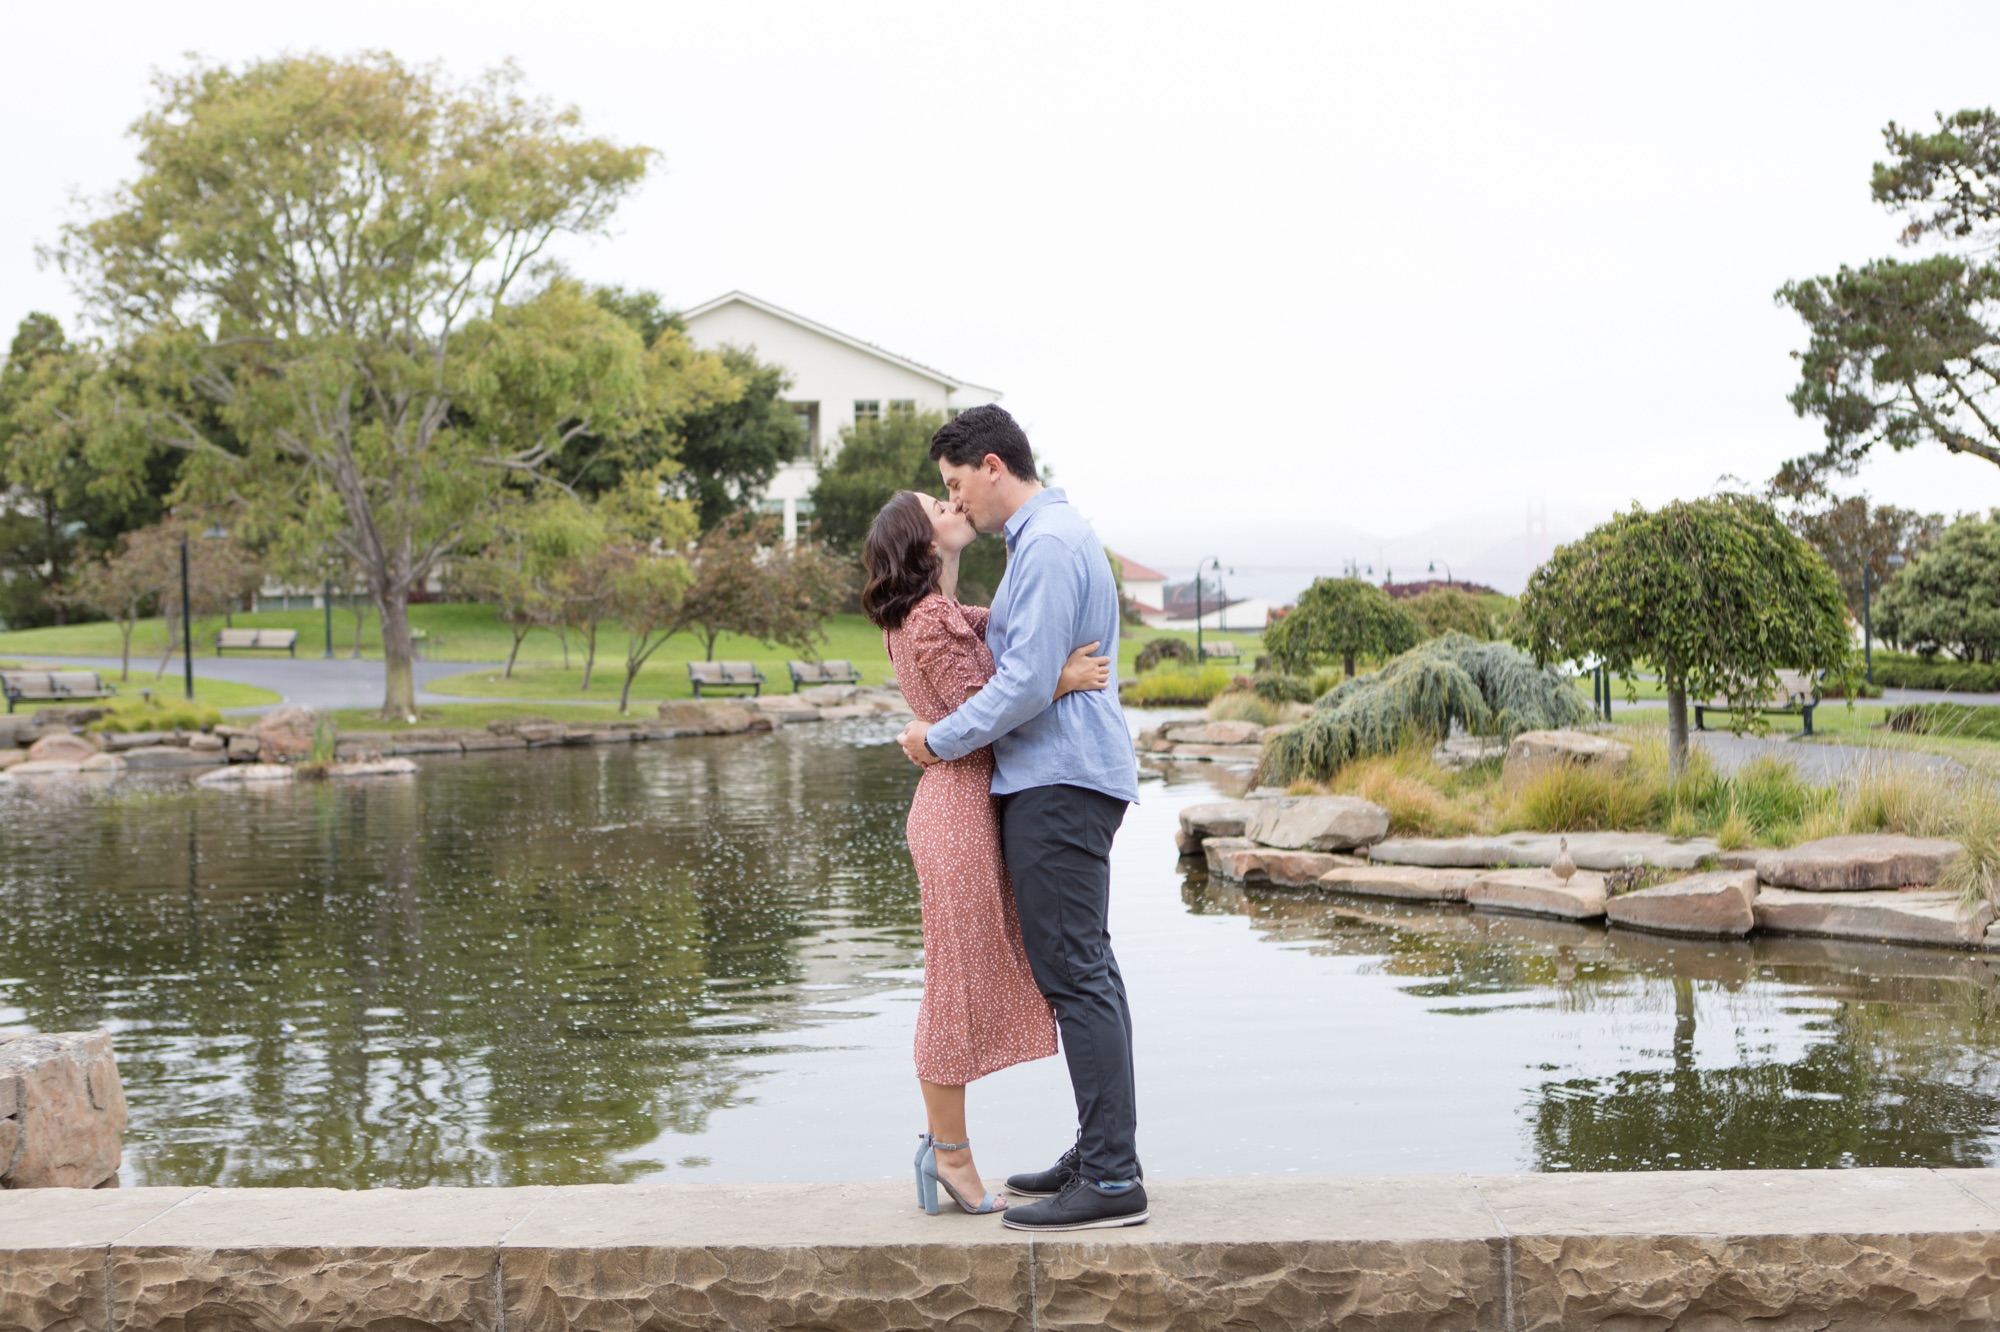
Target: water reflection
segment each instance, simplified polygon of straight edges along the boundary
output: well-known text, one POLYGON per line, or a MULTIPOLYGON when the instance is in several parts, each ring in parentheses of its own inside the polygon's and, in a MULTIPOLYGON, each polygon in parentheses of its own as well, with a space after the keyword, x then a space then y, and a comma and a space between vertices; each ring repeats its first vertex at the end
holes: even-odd
POLYGON ((869 973, 915 960, 919 921, 900 833, 910 777, 853 742, 804 746, 735 740, 472 758, 429 764, 419 780, 198 793, 170 778, 92 790, 44 788, 5 796, 8 851, 0 871, 0 1015, 44 1030, 112 1026, 133 1109, 130 1183, 395 1185, 617 1181, 658 1167, 619 1156, 664 1134, 693 1134, 737 1089, 732 1055, 770 1045, 830 994, 881 986, 869 973))
POLYGON ((1190 911, 1245 914, 1267 939, 1307 944, 1313 951, 1369 957, 1430 1015, 1470 1019, 1521 1007, 1613 1017, 1671 1017, 1643 1024, 1667 1039, 1635 1042, 1609 1023, 1619 1040, 1538 1065, 1522 1090, 1533 1169, 1564 1170, 1978 1166, 1992 1165, 2000 1132, 2000 966, 1982 956, 1815 939, 1761 938, 1739 942, 1686 941, 1562 922, 1296 893, 1244 891, 1194 872, 1183 883, 1190 911))
MULTIPOLYGON (((915 774, 891 743, 895 724, 851 722, 745 737, 436 759, 414 780, 201 793, 174 775, 0 789, 0 1026, 113 1027, 133 1111, 125 1183, 398 1185, 623 1181, 670 1170, 675 1178, 854 1178, 905 1170, 917 1113, 908 1054, 921 969, 917 897, 901 830, 915 774)), ((1138 1022, 1142 1152, 1157 1175, 1990 1164, 2000 1125, 1995 965, 1977 956, 1804 939, 1702 944, 1461 910, 1226 888, 1175 864, 1169 834, 1179 806, 1242 787, 1243 774, 1183 763, 1152 776, 1115 847, 1113 923, 1138 1022)), ((1041 1161, 1072 1129, 1060 1060, 1011 1069, 974 1089, 982 1146, 998 1170, 1041 1161)))

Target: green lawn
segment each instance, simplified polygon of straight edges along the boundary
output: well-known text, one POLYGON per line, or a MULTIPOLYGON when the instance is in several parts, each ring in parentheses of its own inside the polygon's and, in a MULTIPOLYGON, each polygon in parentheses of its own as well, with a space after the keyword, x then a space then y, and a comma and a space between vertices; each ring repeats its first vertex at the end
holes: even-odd
MULTIPOLYGON (((110 707, 121 713, 142 711, 147 704, 142 691, 150 691, 156 704, 164 706, 185 701, 185 684, 181 674, 172 670, 156 680, 150 669, 134 670, 129 679, 120 682, 114 673, 107 681, 120 691, 114 698, 99 700, 77 700, 82 705, 110 707)), ((282 694, 250 685, 196 676, 195 685, 195 702, 219 709, 259 706, 279 703, 282 694)), ((18 712, 34 711, 45 706, 66 706, 61 700, 48 703, 21 702, 17 707, 18 712)))
MULTIPOLYGON (((435 705, 424 708, 415 722, 385 721, 373 709, 337 710, 330 714, 339 732, 400 731, 418 727, 481 727, 491 720, 537 718, 566 723, 602 722, 633 719, 620 716, 615 706, 588 704, 583 705, 501 702, 490 703, 435 705)), ((632 717, 651 713, 653 709, 634 706, 632 717)))
MULTIPOLYGON (((1764 735, 1793 738, 1795 743, 1844 745, 1937 754, 1955 759, 1969 766, 2000 773, 2000 741, 1957 735, 1929 735, 1892 732, 1886 728, 1885 720, 1894 707, 1880 703, 1856 702, 1851 708, 1842 700, 1823 701, 1814 711, 1814 736, 1803 737, 1801 719, 1795 715, 1764 716, 1764 735)), ((1619 712, 1619 724, 1664 729, 1668 717, 1664 708, 1619 712)), ((1711 718, 1709 730, 1727 732, 1727 718, 1711 718)), ((1746 735, 1759 733, 1746 727, 1746 735)))

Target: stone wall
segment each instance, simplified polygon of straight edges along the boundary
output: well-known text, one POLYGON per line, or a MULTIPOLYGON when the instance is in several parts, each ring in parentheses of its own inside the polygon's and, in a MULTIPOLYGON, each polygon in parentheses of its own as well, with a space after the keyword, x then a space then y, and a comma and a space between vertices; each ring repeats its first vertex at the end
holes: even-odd
POLYGON ((1031 1238, 984 1217, 921 1215, 907 1183, 706 1185, 391 1191, 166 1189, 0 1193, 0 1329, 502 1329, 508 1332, 638 1332, 642 1329, 1114 1329, 1201 1332, 1216 1328, 1533 1332, 1599 1328, 1972 1329, 2000 1322, 2000 1174, 1985 1171, 1857 1170, 1165 1181, 1149 1184, 1155 1220, 1141 1228, 1031 1238))

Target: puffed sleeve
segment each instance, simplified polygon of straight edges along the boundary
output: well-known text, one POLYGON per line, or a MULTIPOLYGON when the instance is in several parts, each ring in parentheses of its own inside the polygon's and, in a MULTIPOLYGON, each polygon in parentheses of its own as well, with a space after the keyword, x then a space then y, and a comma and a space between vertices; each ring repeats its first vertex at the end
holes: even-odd
POLYGON ((991 609, 986 607, 962 605, 958 608, 972 630, 982 641, 986 638, 991 609))
POLYGON ((968 690, 985 686, 991 675, 982 652, 984 620, 976 631, 964 609, 940 597, 933 597, 913 609, 907 627, 910 631, 906 647, 906 660, 911 657, 937 695, 952 707, 965 698, 968 690))

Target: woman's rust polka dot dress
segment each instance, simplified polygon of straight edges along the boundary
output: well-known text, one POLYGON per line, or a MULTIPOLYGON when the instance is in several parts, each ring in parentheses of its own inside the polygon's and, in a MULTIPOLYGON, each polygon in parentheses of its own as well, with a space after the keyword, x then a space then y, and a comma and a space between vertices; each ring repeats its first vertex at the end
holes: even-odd
MULTIPOLYGON (((925 986, 916 1025, 915 1058, 918 1078, 938 1084, 963 1084, 1013 1064, 1054 1055, 1058 1046, 1053 1012, 1035 984, 1026 958, 991 794, 994 761, 990 749, 981 749, 958 760, 930 765, 920 779, 907 822, 907 841, 920 880, 925 986)), ((884 635, 903 695, 919 719, 935 724, 963 702, 969 688, 983 685, 994 675, 994 660, 984 641, 987 612, 933 593, 915 606, 901 627, 884 635)))

